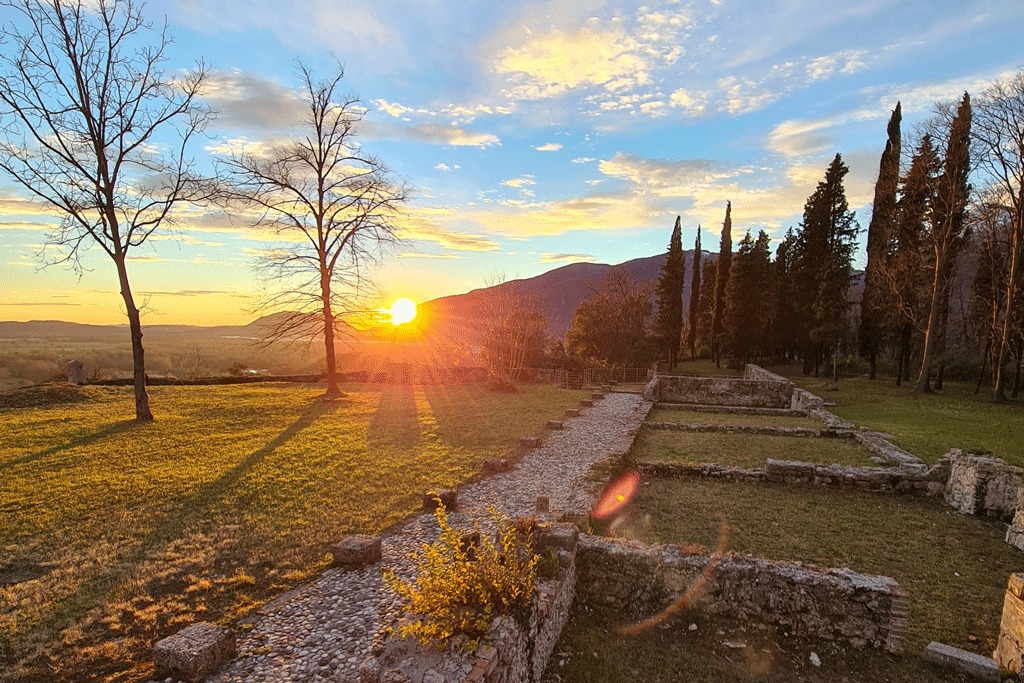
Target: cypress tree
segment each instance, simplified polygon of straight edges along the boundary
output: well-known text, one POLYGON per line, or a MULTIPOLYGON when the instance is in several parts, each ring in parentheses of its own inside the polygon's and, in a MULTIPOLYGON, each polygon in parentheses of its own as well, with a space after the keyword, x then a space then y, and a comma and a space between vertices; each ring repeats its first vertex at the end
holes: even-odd
POLYGON ((943 317, 943 305, 949 303, 946 295, 953 263, 964 241, 966 211, 970 190, 968 179, 970 168, 970 133, 972 113, 969 94, 965 93, 950 126, 949 136, 942 174, 938 180, 932 215, 931 237, 934 251, 933 278, 931 292, 931 302, 926 330, 922 363, 915 391, 931 392, 931 370, 938 354, 943 345, 939 338, 945 331, 940 321, 943 317))
POLYGON ((731 231, 731 202, 727 202, 725 217, 720 242, 720 249, 717 268, 717 274, 711 332, 711 341, 712 357, 717 367, 721 367, 720 358, 720 338, 723 333, 724 313, 725 313, 727 285, 730 277, 730 271, 732 250, 731 231))
POLYGON ((657 305, 656 329, 668 356, 669 370, 673 369, 678 361, 678 355, 682 337, 683 316, 682 293, 685 280, 685 257, 682 249, 681 236, 681 219, 677 216, 670 240, 665 262, 656 287, 657 305))
POLYGON ((895 232, 889 250, 891 254, 885 270, 885 279, 889 286, 891 303, 888 326, 893 329, 896 340, 897 370, 896 385, 900 386, 904 380, 909 380, 910 362, 914 339, 918 329, 924 321, 921 306, 926 297, 925 292, 927 285, 924 280, 926 258, 923 249, 927 231, 926 226, 934 200, 935 177, 939 168, 939 158, 929 135, 924 135, 918 148, 913 156, 910 168, 902 181, 901 196, 897 204, 895 232))
POLYGON ((727 289, 723 340, 725 348, 735 360, 744 365, 764 346, 770 311, 765 294, 765 285, 768 281, 770 265, 769 240, 768 235, 761 230, 756 242, 748 230, 740 244, 731 268, 727 289))
POLYGON ((793 357, 795 349, 795 340, 794 331, 797 326, 793 301, 793 273, 796 237, 792 228, 789 227, 777 250, 775 259, 772 263, 772 296, 770 342, 773 351, 782 360, 787 360, 793 357))
POLYGON ((852 256, 858 228, 853 212, 848 208, 843 181, 849 169, 843 162, 841 155, 837 154, 826 172, 825 177, 805 204, 804 219, 797 237, 794 265, 794 306, 796 310, 798 326, 798 340, 806 374, 813 370, 816 376, 826 350, 836 347, 846 329, 847 290, 849 286, 852 256))
POLYGON ((702 253, 701 244, 701 228, 699 224, 697 232, 693 253, 691 269, 691 287, 688 308, 687 344, 690 351, 691 360, 696 360, 696 351, 697 331, 701 298, 702 253))
POLYGON ((717 280, 717 260, 710 260, 702 265, 702 282, 701 287, 702 295, 698 305, 697 338, 697 347, 702 350, 706 348, 710 351, 711 346, 714 299, 713 295, 717 280))
POLYGON ((899 164, 901 149, 901 104, 897 102, 887 128, 888 138, 881 158, 878 178, 875 187, 873 210, 867 236, 867 259, 861 309, 861 321, 859 335, 860 355, 869 362, 869 379, 876 379, 877 358, 882 341, 882 322, 885 294, 881 272, 884 266, 896 219, 896 199, 899 180, 899 164))

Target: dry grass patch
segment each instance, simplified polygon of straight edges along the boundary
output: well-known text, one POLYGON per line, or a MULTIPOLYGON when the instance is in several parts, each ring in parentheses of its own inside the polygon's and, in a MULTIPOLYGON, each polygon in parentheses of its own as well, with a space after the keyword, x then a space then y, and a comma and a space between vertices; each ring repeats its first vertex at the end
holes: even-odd
POLYGON ((84 388, 71 400, 62 394, 58 404, 0 409, 0 566, 37 572, 38 578, 0 587, 0 680, 38 681, 137 680, 150 673, 147 650, 153 641, 196 619, 228 623, 315 574, 327 564, 329 544, 347 533, 378 533, 418 509, 423 490, 453 486, 476 475, 485 459, 514 456, 519 436, 537 432, 547 420, 578 404, 581 393, 530 385, 517 394, 494 393, 482 385, 349 387, 347 399, 329 405, 316 400, 322 390, 315 387, 237 385, 216 387, 153 387, 151 393, 157 421, 144 426, 132 423, 131 388, 84 388))
POLYGON ((677 462, 695 464, 708 463, 747 468, 761 468, 769 458, 827 464, 873 466, 870 451, 852 439, 766 436, 759 435, 683 432, 667 430, 644 430, 634 444, 630 457, 637 462, 677 462))

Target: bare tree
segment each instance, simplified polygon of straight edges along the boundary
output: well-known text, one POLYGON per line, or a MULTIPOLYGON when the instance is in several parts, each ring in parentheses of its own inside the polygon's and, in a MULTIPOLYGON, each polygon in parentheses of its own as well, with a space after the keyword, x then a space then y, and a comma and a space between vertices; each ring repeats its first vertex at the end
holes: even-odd
POLYGON ((505 282, 504 278, 496 277, 488 284, 488 288, 480 292, 473 311, 483 362, 491 378, 499 387, 514 390, 529 357, 533 354, 541 352, 547 333, 547 320, 540 310, 535 296, 522 292, 516 282, 505 282))
POLYGON ((311 340, 322 336, 326 357, 326 399, 342 396, 337 379, 335 340, 352 318, 368 314, 367 298, 372 284, 365 269, 380 256, 383 247, 397 241, 397 222, 407 198, 407 188, 392 181, 388 169, 379 159, 366 153, 355 141, 356 128, 365 110, 357 98, 339 93, 343 68, 324 80, 316 80, 309 68, 298 64, 306 110, 301 136, 265 150, 243 150, 221 161, 227 183, 220 194, 226 206, 244 206, 258 211, 257 227, 271 228, 282 240, 282 246, 265 252, 257 265, 272 289, 260 308, 266 313, 277 313, 268 340, 311 340))
POLYGON ((1014 325, 1024 261, 1024 73, 1018 73, 1012 78, 996 81, 983 94, 976 106, 972 135, 978 150, 978 166, 988 184, 989 193, 993 200, 988 205, 1005 214, 1008 230, 1006 278, 1001 316, 997 316, 993 341, 993 370, 994 378, 993 397, 996 402, 1006 402, 1004 366, 1014 341, 1014 325))
POLYGON ((153 420, 147 393, 140 310, 133 295, 127 265, 129 253, 170 222, 175 205, 195 199, 198 188, 186 150, 190 141, 203 127, 209 114, 196 100, 207 74, 202 63, 191 74, 169 77, 162 69, 170 39, 165 28, 159 31, 144 21, 141 5, 125 0, 4 0, 0 5, 14 11, 22 20, 0 29, 0 168, 46 207, 61 214, 61 224, 47 235, 46 244, 59 252, 47 262, 69 264, 81 273, 80 255, 91 246, 98 246, 113 261, 130 327, 134 366, 136 421, 153 420))

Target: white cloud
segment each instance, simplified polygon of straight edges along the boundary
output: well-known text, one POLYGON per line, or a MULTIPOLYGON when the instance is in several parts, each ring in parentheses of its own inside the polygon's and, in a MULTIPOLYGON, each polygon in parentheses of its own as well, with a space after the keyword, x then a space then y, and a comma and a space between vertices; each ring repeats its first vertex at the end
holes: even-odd
POLYGON ((592 255, 588 254, 568 253, 542 253, 538 262, 542 264, 561 263, 596 263, 597 259, 592 255))
POLYGON ((563 145, 559 143, 548 143, 535 147, 536 151, 547 152, 556 152, 562 149, 563 145))
POLYGON ((572 163, 576 163, 579 164, 583 163, 587 163, 597 160, 592 157, 577 157, 572 160, 572 163))
POLYGON ((275 132, 298 127, 309 110, 299 91, 262 75, 236 69, 232 71, 211 71, 203 90, 203 96, 218 113, 213 126, 223 129, 275 132))
POLYGON ((418 142, 455 146, 464 146, 484 148, 500 144, 500 138, 492 133, 481 132, 454 125, 430 122, 419 123, 412 125, 403 125, 388 121, 382 122, 366 120, 361 123, 360 132, 367 138, 408 140, 418 142))
POLYGON ((522 189, 522 188, 535 185, 536 183, 532 175, 525 175, 520 177, 506 180, 501 183, 502 185, 517 189, 522 189))

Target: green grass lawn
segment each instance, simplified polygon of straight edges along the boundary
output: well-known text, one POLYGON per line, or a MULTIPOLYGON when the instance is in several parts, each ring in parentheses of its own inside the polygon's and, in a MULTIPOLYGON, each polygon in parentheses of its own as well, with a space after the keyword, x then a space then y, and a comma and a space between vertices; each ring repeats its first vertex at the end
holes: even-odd
POLYGON ((849 439, 767 436, 740 434, 683 432, 667 430, 644 430, 633 445, 630 458, 637 462, 661 462, 670 461, 696 464, 708 463, 747 468, 762 468, 768 458, 828 464, 876 466, 870 459, 872 453, 857 442, 849 439))
POLYGON ((804 561, 828 567, 848 567, 863 573, 891 576, 909 593, 911 604, 907 645, 909 651, 918 651, 932 640, 989 655, 996 645, 1004 593, 1010 574, 1021 569, 1024 554, 1003 542, 1004 525, 955 513, 932 499, 876 494, 853 489, 835 490, 821 488, 783 487, 710 481, 654 480, 642 487, 633 504, 633 516, 645 522, 636 526, 636 532, 644 542, 683 543, 714 547, 723 521, 730 526, 728 549, 773 559, 804 561))
POLYGON ((348 532, 378 533, 417 510, 424 490, 455 485, 476 475, 485 459, 515 454, 518 436, 540 433, 546 421, 577 405, 582 394, 534 384, 515 394, 494 393, 482 385, 347 387, 348 398, 335 404, 319 403, 317 387, 241 385, 222 387, 155 387, 150 390, 157 422, 139 426, 126 419, 134 414, 129 388, 84 388, 79 392, 54 390, 54 396, 75 401, 0 410, 0 681, 136 680, 148 672, 148 647, 157 639, 196 619, 228 623, 323 569, 331 543, 348 532), (4 587, 4 577, 28 574, 39 578, 4 587))
POLYGON ((687 424, 703 424, 741 426, 752 426, 805 427, 815 429, 824 429, 824 424, 817 418, 762 415, 751 415, 655 408, 650 412, 647 418, 647 422, 661 422, 687 424))
POLYGON ((863 377, 842 379, 835 385, 828 379, 803 376, 797 366, 770 367, 770 369, 788 377, 800 386, 836 404, 832 412, 857 424, 894 435, 897 444, 927 462, 934 462, 951 448, 978 449, 988 450, 1014 465, 1024 466, 1024 401, 1002 405, 994 404, 983 386, 981 394, 975 395, 973 383, 946 381, 942 391, 931 394, 916 394, 906 385, 896 388, 891 377, 871 381, 863 377))

